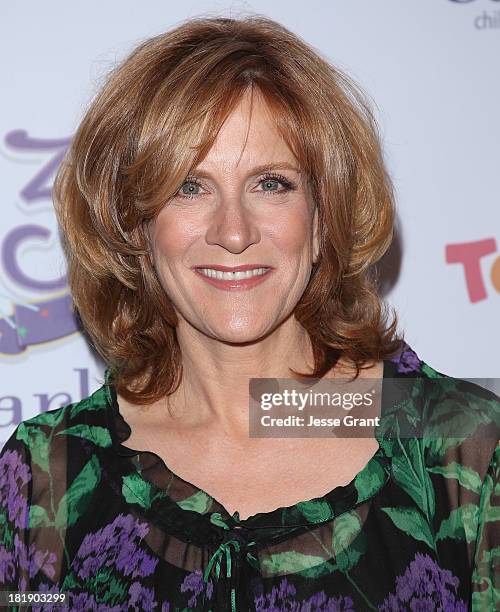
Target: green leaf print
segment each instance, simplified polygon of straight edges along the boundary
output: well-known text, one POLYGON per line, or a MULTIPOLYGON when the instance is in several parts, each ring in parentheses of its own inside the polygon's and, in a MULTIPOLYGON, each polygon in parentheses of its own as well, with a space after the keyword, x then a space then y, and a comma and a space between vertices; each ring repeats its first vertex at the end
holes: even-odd
POLYGON ((491 410, 483 401, 475 399, 471 394, 464 393, 460 397, 444 399, 435 405, 432 411, 432 415, 427 424, 428 430, 426 429, 427 434, 434 437, 449 436, 459 436, 463 438, 472 435, 476 430, 479 425, 491 422, 491 410), (468 395, 471 398, 466 402, 468 395))
POLYGON ((382 509, 390 518, 398 529, 417 540, 423 541, 431 548, 435 551, 435 546, 429 525, 425 517, 415 508, 383 507, 382 509))
POLYGON ((469 503, 459 507, 451 511, 449 517, 442 521, 438 532, 436 536, 436 540, 441 540, 447 538, 458 539, 462 540, 465 538, 467 542, 471 542, 475 540, 477 535, 478 515, 479 509, 476 504, 469 503))
POLYGON ((139 473, 135 472, 122 477, 122 494, 128 503, 138 504, 144 508, 150 508, 154 500, 160 496, 164 496, 164 492, 158 491, 154 494, 154 488, 152 484, 142 478, 139 473))
POLYGON ((16 435, 16 439, 23 441, 29 449, 33 463, 37 464, 40 468, 46 472, 49 471, 49 442, 48 438, 42 429, 32 425, 26 425, 25 423, 21 423, 18 427, 16 435))
POLYGON ((398 438, 399 451, 394 454, 392 459, 394 479, 401 488, 410 495, 425 515, 430 519, 434 516, 435 510, 435 495, 434 490, 430 476, 425 466, 425 458, 423 455, 423 441, 415 438, 408 439, 403 442, 398 438))
POLYGON ((107 401, 106 390, 104 386, 98 389, 91 395, 72 405, 71 408, 71 419, 73 419, 81 412, 85 410, 96 410, 105 408, 107 405, 107 401))
POLYGON ((11 522, 8 518, 7 511, 0 506, 0 544, 3 544, 7 550, 12 549, 14 545, 14 533, 11 527, 11 522))
POLYGON ((491 503, 493 493, 496 488, 495 483, 498 483, 499 477, 500 462, 498 460, 498 456, 500 453, 500 443, 495 450, 494 459, 496 462, 495 482, 494 480, 492 474, 488 471, 485 476, 481 494, 479 511, 481 516, 485 518, 484 522, 480 522, 477 538, 479 542, 483 539, 484 525, 493 515, 492 510, 493 507, 491 503))
POLYGON ((61 586, 61 591, 63 592, 67 590, 79 589, 81 586, 79 581, 73 571, 72 571, 66 575, 63 582, 61 586))
POLYGON ((442 374, 439 373, 427 364, 424 362, 422 362, 421 369, 422 372, 429 378, 433 379, 442 378, 442 374))
POLYGON ((309 522, 313 524, 319 523, 331 519, 334 515, 331 506, 326 500, 310 500, 297 503, 297 507, 301 513, 306 519, 309 522))
POLYGON ((115 575, 112 568, 108 567, 104 568, 100 568, 91 578, 84 581, 84 589, 89 588, 94 595, 98 604, 101 609, 117 606, 123 602, 128 590, 128 586, 126 581, 115 575))
POLYGON ((486 582, 491 585, 491 581, 488 576, 492 574, 493 568, 500 566, 500 547, 493 548, 484 550, 480 561, 475 568, 472 575, 472 582, 476 584, 480 585, 486 582))
POLYGON ((144 508, 149 508, 151 504, 151 484, 143 480, 138 473, 133 473, 122 477, 122 493, 127 503, 138 504, 144 508))
POLYGON ((486 518, 486 521, 490 521, 494 522, 496 521, 500 521, 500 507, 491 507, 486 518))
POLYGON ((66 412, 63 407, 56 410, 48 412, 43 412, 30 419, 34 424, 39 425, 46 425, 54 429, 64 418, 66 412))
POLYGON ((420 412, 416 407, 415 402, 412 398, 408 398, 394 403, 384 412, 384 416, 376 430, 376 434, 379 439, 379 444, 383 447, 383 442, 387 442, 386 438, 392 438, 395 432, 402 428, 406 432, 412 431, 421 420, 421 416, 420 412), (410 427, 407 423, 411 425, 410 427))
POLYGON ((474 591, 472 595, 472 610, 478 610, 486 612, 497 609, 500 598, 500 590, 496 588, 492 583, 491 576, 495 575, 500 564, 500 548, 496 547, 489 550, 483 551, 483 556, 480 563, 474 570, 472 576, 472 582, 478 585, 487 585, 479 591, 474 591))
POLYGON ((471 610, 476 611, 482 611, 487 612, 494 611, 500 600, 500 590, 493 587, 490 580, 488 580, 488 585, 486 589, 479 592, 473 592, 472 597, 472 606, 471 610))
POLYGON ((458 480, 461 486, 477 493, 480 493, 482 483, 479 474, 474 470, 457 462, 451 462, 447 465, 443 466, 435 466, 427 468, 430 472, 442 475, 444 477, 458 480))
POLYGON ((199 491, 188 498, 177 502, 178 506, 182 508, 187 510, 191 510, 201 514, 205 514, 209 509, 213 501, 213 498, 203 491, 199 491))
POLYGON ((92 497, 93 492, 100 479, 101 471, 97 457, 93 455, 73 481, 61 499, 56 515, 55 522, 57 527, 71 526, 76 522, 86 509, 92 497))
POLYGON ((483 398, 459 388, 455 393, 456 397, 445 398, 434 406, 432 412, 432 417, 427 424, 424 437, 429 459, 432 462, 438 463, 450 448, 458 446, 466 438, 474 435, 479 426, 494 422, 499 426, 500 414, 498 407, 498 402, 483 398))
POLYGON ((41 506, 33 504, 29 509, 29 528, 32 528, 44 526, 49 526, 53 524, 50 520, 45 509, 41 506))
POLYGON ((408 421, 414 425, 416 422, 420 420, 421 416, 420 410, 417 409, 414 398, 408 398, 395 403, 389 407, 383 415, 391 415, 397 416, 399 420, 404 415, 408 420, 408 421))
POLYGON ((358 514, 354 509, 341 515, 335 519, 333 526, 332 546, 335 557, 335 561, 339 569, 344 572, 349 570, 356 565, 362 555, 366 550, 367 547, 365 534, 361 531, 362 527, 360 519, 358 514))
POLYGON ((279 553, 275 553, 261 559, 261 569, 265 571, 268 575, 295 573, 315 567, 324 564, 325 560, 321 557, 313 555, 307 555, 294 551, 287 551, 279 553))
POLYGON ((300 572, 300 575, 305 578, 311 578, 315 579, 323 576, 330 575, 334 572, 339 570, 335 563, 328 561, 324 561, 321 564, 305 569, 300 572))
POLYGON ((424 438, 424 445, 428 451, 429 462, 439 462, 451 447, 452 448, 458 446, 463 442, 464 438, 454 437, 450 436, 444 437, 436 437, 434 432, 431 437, 424 438))
POLYGON ((385 472, 383 467, 377 462, 369 462, 362 471, 357 474, 354 480, 354 485, 358 493, 358 500, 364 500, 370 498, 379 488, 385 477, 385 472))
POLYGON ((108 429, 101 426, 89 426, 85 424, 81 424, 72 426, 57 433, 56 435, 71 435, 83 438, 101 447, 107 447, 111 446, 112 442, 108 429))

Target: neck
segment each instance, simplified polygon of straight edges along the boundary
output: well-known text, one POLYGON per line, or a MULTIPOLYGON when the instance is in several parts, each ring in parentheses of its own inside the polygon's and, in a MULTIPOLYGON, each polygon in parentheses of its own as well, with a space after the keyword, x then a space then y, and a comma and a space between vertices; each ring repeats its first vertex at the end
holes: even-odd
POLYGON ((312 373, 313 360, 311 343, 307 332, 291 315, 272 333, 256 342, 240 344, 225 343, 205 335, 182 320, 177 329, 177 335, 182 355, 183 373, 180 387, 167 399, 171 414, 179 417, 178 422, 191 428, 208 427, 229 433, 248 432, 249 382, 250 378, 292 378, 289 367, 299 372, 312 373))

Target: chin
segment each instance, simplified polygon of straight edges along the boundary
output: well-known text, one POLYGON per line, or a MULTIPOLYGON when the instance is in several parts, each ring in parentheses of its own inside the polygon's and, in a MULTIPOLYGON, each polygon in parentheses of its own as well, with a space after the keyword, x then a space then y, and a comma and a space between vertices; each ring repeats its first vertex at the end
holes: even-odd
POLYGON ((237 321, 233 320, 225 325, 218 321, 214 326, 206 325, 208 328, 209 335, 220 341, 224 342, 240 344, 257 341, 263 337, 269 330, 269 326, 261 322, 252 322, 241 320, 237 321))

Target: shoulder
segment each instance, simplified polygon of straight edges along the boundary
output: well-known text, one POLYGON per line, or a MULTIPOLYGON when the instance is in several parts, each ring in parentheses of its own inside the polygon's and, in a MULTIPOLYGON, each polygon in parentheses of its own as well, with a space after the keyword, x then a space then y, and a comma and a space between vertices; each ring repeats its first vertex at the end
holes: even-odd
POLYGON ((452 400, 453 402, 447 404, 450 414, 455 414, 475 408, 479 408, 488 412, 491 419, 498 422, 500 410, 500 398, 492 391, 480 385, 472 380, 468 380, 455 377, 437 370, 420 356, 409 344, 404 342, 397 354, 389 360, 390 368, 389 376, 397 379, 399 385, 413 389, 414 394, 418 397, 415 387, 419 388, 426 399, 433 399, 437 401, 452 400))
POLYGON ((2 456, 12 457, 13 453, 38 465, 42 469, 48 472, 50 459, 58 455, 67 454, 69 446, 81 445, 82 441, 90 445, 103 446, 111 446, 111 437, 107 426, 106 409, 109 405, 106 386, 104 384, 92 394, 82 400, 54 409, 41 413, 23 421, 18 425, 1 451, 2 456))
POLYGON ((0 452, 0 523, 3 514, 7 519, 11 529, 16 529, 55 525, 61 527, 72 522, 89 502, 91 493, 99 483, 101 476, 102 453, 107 451, 106 447, 111 446, 111 435, 107 425, 106 410, 108 403, 105 388, 101 387, 96 392, 80 401, 37 415, 20 423, 0 452))
POLYGON ((60 569, 62 558, 57 550, 49 548, 55 532, 65 541, 65 529, 73 526, 82 515, 93 507, 103 474, 101 448, 110 445, 111 440, 108 428, 105 408, 109 405, 105 388, 101 387, 96 392, 80 401, 37 415, 20 423, 0 452, 0 549, 9 560, 9 572, 3 575, 0 566, 0 585, 7 586, 12 590, 18 590, 18 581, 28 579, 35 587, 40 579, 44 585, 48 576, 52 578, 60 569), (30 568, 29 578, 25 577, 27 559, 32 555, 38 565, 38 560, 43 560, 43 566, 30 568), (35 547, 35 542, 44 542, 49 549, 35 547), (29 535, 34 528, 36 536, 29 535))
POLYGON ((500 434, 500 398, 493 392, 472 381, 454 377, 435 369, 420 356, 406 342, 390 361, 392 374, 399 393, 404 400, 399 404, 397 417, 399 426, 411 433, 413 427, 417 431, 429 465, 439 466, 448 465, 454 469, 472 474, 482 482, 491 463, 498 461, 498 445, 500 434))

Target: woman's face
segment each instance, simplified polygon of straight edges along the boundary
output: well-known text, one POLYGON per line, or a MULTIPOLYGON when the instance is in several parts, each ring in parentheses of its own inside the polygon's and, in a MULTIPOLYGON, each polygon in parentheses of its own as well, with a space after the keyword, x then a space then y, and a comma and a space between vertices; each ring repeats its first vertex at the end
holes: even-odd
POLYGON ((160 282, 179 315, 179 326, 190 325, 208 336, 227 342, 237 343, 257 340, 278 326, 293 310, 303 293, 310 277, 311 266, 318 253, 317 229, 317 214, 304 177, 293 154, 272 124, 267 106, 258 90, 254 90, 253 109, 250 117, 250 96, 246 93, 223 125, 213 146, 201 164, 191 172, 175 197, 167 203, 150 227, 153 260, 160 282), (252 269, 269 268, 265 274, 244 279, 227 280, 212 269, 220 267, 232 268, 249 265, 252 269))

